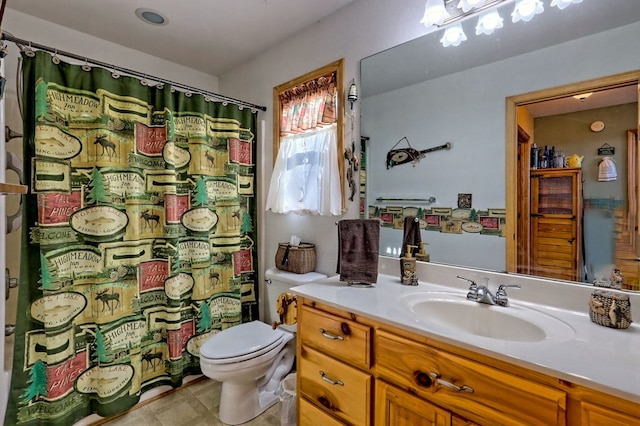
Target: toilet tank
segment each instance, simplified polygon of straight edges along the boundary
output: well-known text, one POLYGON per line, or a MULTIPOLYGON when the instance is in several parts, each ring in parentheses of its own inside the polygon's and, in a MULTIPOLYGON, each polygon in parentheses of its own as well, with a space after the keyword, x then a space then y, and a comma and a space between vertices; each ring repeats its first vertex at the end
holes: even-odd
MULTIPOLYGON (((269 324, 280 319, 276 311, 277 307, 277 299, 280 294, 285 292, 289 292, 291 287, 326 279, 326 275, 316 272, 311 272, 303 274, 298 274, 279 270, 273 266, 265 272, 264 301, 266 307, 264 321, 269 324)), ((295 326, 282 326, 285 328, 290 328, 295 329, 295 326)))

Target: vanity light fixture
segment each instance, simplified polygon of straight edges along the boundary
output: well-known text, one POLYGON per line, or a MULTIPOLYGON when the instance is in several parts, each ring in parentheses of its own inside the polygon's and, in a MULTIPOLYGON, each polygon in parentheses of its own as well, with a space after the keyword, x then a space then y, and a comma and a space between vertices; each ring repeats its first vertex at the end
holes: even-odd
POLYGON ((444 22, 446 18, 450 17, 449 13, 446 9, 444 5, 444 0, 427 0, 425 8, 424 16, 420 22, 424 24, 425 27, 430 27, 433 25, 440 25, 444 22))
POLYGON ((461 42, 467 40, 467 38, 462 27, 461 23, 456 23, 446 28, 444 32, 443 36, 440 40, 444 47, 453 46, 459 46, 461 42))
POLYGON ((483 0, 460 0, 459 4, 456 6, 459 8, 465 13, 469 11, 474 8, 478 7, 484 4, 486 2, 483 0))
POLYGON ((483 34, 490 35, 497 29, 503 28, 503 19, 499 14, 497 9, 493 9, 488 11, 481 14, 478 20, 478 24, 476 26, 476 35, 483 34))
POLYGON ((516 0, 515 8, 512 14, 512 21, 515 23, 521 20, 525 22, 529 22, 535 15, 543 12, 544 8, 543 4, 541 0, 516 0))
POLYGON ((552 7, 557 7, 561 10, 567 7, 572 4, 582 3, 582 0, 552 0, 551 4, 549 5, 552 7))
MULTIPOLYGON (((440 28, 445 28, 445 33, 440 40, 443 46, 457 46, 467 38, 460 23, 474 16, 479 16, 475 29, 477 34, 492 34, 495 30, 503 27, 503 19, 499 14, 498 9, 509 4, 516 4, 511 14, 513 23, 521 21, 528 22, 536 15, 544 12, 544 5, 542 0, 426 0, 424 15, 420 22, 430 29, 436 31, 440 28)), ((563 9, 572 4, 580 3, 584 0, 551 0, 550 5, 559 9, 563 9)))

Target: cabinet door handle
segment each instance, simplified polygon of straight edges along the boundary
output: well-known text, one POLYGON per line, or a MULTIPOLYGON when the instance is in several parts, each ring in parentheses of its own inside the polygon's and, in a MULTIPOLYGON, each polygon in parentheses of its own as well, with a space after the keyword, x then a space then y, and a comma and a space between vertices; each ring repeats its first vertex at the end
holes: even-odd
POLYGON ((344 386, 344 382, 343 382, 339 380, 336 381, 326 376, 324 372, 323 371, 319 371, 319 373, 324 381, 330 384, 335 385, 344 386))
POLYGON ((458 386, 450 382, 444 380, 440 378, 440 374, 434 372, 430 372, 429 375, 439 384, 451 390, 458 391, 458 392, 463 391, 467 392, 472 393, 474 392, 473 388, 470 387, 465 385, 461 386, 458 386))
POLYGON ((340 335, 336 335, 326 332, 325 329, 321 328, 320 329, 320 333, 325 337, 332 340, 344 340, 344 337, 340 335))

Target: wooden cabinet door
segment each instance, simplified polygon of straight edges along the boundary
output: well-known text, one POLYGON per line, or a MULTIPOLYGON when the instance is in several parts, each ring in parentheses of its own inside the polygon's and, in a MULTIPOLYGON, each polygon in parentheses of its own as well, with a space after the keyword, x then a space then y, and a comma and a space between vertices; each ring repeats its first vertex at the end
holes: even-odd
POLYGON ((451 426, 451 413, 389 384, 381 380, 377 380, 375 387, 376 402, 375 405, 375 426, 451 426))
POLYGON ((580 275, 582 236, 582 192, 581 188, 582 178, 581 169, 540 169, 531 171, 531 275, 575 281, 581 281, 580 275))
POLYGON ((627 426, 640 424, 640 419, 615 410, 586 402, 582 402, 581 407, 581 426, 627 426))

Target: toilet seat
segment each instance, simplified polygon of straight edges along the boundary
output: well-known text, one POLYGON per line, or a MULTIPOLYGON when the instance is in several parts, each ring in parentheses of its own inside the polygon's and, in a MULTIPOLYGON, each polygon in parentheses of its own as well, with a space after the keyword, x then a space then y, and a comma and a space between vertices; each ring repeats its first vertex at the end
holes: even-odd
POLYGON ((208 360, 211 364, 220 364, 235 363, 260 356, 282 346, 286 334, 282 330, 274 329, 270 326, 258 320, 247 323, 245 323, 232 327, 210 337, 200 349, 200 355, 208 360))

